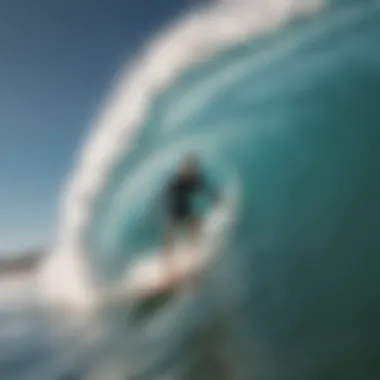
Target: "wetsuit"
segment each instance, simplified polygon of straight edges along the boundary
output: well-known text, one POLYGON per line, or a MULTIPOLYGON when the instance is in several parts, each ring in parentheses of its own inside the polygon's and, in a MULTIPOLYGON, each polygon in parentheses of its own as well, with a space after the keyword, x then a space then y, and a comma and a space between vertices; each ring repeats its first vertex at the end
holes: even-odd
POLYGON ((193 206, 193 199, 196 194, 207 189, 207 193, 215 200, 217 196, 205 182, 202 177, 198 175, 192 178, 185 178, 177 177, 169 185, 168 197, 169 207, 168 206, 169 217, 172 222, 177 222, 182 223, 193 219, 197 217, 196 213, 193 206))

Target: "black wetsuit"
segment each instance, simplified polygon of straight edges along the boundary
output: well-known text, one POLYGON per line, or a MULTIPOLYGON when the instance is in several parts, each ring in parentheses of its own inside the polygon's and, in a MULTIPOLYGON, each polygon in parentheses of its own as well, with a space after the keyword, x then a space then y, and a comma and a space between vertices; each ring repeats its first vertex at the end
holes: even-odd
POLYGON ((210 194, 215 201, 216 195, 206 183, 201 176, 197 175, 192 178, 181 178, 180 176, 176 178, 170 183, 168 191, 169 210, 168 210, 171 221, 176 222, 185 222, 197 217, 196 213, 193 206, 193 199, 196 194, 205 190, 210 194))

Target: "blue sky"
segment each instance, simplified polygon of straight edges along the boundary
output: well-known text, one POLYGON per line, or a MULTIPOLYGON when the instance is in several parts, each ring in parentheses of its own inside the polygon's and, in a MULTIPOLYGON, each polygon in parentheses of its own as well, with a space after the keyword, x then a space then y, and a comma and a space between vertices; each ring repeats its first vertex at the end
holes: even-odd
POLYGON ((74 161, 75 153, 79 148, 88 127, 116 72, 124 62, 132 58, 154 32, 168 21, 194 4, 196 0, 42 0, 3 0, 0 5, 0 252, 10 251, 48 244, 52 241, 56 228, 60 188, 74 161))

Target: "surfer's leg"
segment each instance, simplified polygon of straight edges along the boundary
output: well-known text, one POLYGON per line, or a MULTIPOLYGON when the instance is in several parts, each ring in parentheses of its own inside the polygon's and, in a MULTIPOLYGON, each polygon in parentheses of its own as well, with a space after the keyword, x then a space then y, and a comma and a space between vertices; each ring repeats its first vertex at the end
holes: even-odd
POLYGON ((174 240, 174 229, 171 225, 166 228, 165 245, 165 253, 169 256, 171 256, 173 250, 174 240))
POLYGON ((174 225, 172 221, 166 228, 165 245, 164 253, 166 257, 167 266, 168 272, 168 280, 170 281, 171 278, 173 278, 175 268, 173 255, 174 253, 175 231, 174 225))
POLYGON ((198 249, 201 239, 201 230, 202 232, 201 225, 201 220, 197 217, 192 215, 190 219, 189 217, 189 226, 191 237, 191 245, 196 249, 198 249))
MULTIPOLYGON (((186 224, 189 233, 191 252, 192 260, 198 261, 199 257, 196 257, 201 254, 200 244, 202 236, 201 235, 202 230, 201 227, 201 220, 195 216, 192 215, 187 219, 186 224)), ((186 281, 189 285, 193 285, 197 283, 197 275, 196 271, 191 270, 186 277, 186 281)))

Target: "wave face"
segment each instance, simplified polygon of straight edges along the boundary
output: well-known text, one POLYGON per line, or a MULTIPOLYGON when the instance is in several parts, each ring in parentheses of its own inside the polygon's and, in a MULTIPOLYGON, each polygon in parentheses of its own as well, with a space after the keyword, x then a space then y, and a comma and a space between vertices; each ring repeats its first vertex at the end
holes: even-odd
MULTIPOLYGON (((195 303, 191 317, 172 319, 160 339, 178 334, 184 339, 200 331, 211 343, 216 336, 224 341, 206 349, 204 341, 186 343, 198 354, 198 378, 223 378, 209 371, 228 363, 220 372, 236 379, 283 379, 376 378, 380 370, 374 354, 380 350, 377 333, 380 310, 378 301, 380 236, 378 232, 380 178, 379 79, 380 1, 336 1, 314 14, 321 4, 291 1, 241 2, 224 2, 190 16, 156 39, 133 70, 120 77, 121 83, 91 135, 72 180, 64 203, 60 239, 45 272, 50 290, 59 288, 61 297, 81 303, 94 297, 96 287, 120 278, 136 256, 161 240, 162 226, 157 196, 182 155, 188 151, 197 152, 212 180, 238 195, 234 233, 218 265, 210 274, 209 285, 195 303), (226 348, 229 360, 222 360, 214 352, 217 346, 226 348)), ((143 378, 159 378, 156 371, 143 378)), ((190 347, 183 356, 188 364, 190 347)), ((166 363, 165 372, 174 364, 166 363)))

